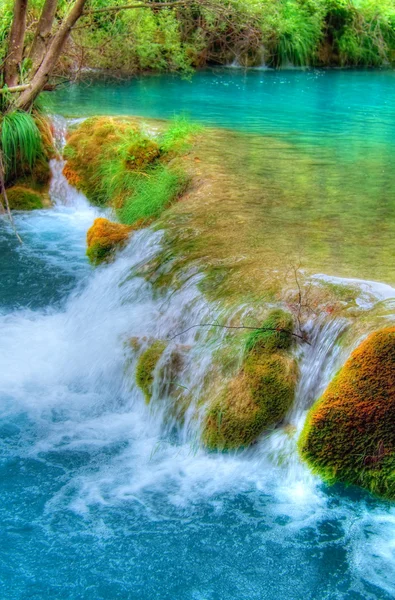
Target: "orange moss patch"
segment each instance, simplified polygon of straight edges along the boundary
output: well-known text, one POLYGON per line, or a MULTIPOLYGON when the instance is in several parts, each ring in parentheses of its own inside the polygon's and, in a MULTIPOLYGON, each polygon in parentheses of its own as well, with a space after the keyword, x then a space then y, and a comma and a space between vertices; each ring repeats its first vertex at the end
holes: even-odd
POLYGON ((71 165, 72 164, 66 163, 63 169, 63 174, 71 185, 77 189, 81 187, 81 178, 78 174, 78 173, 74 171, 71 165))
POLYGON ((314 405, 309 414, 300 441, 301 454, 314 470, 329 482, 341 481, 365 487, 374 493, 395 500, 395 328, 391 327, 371 334, 352 354, 339 373, 329 386, 320 400, 314 405))
POLYGON ((112 257, 116 249, 121 248, 127 241, 132 230, 131 227, 110 221, 104 218, 97 218, 87 233, 87 246, 88 244, 87 254, 92 264, 96 265, 112 257))

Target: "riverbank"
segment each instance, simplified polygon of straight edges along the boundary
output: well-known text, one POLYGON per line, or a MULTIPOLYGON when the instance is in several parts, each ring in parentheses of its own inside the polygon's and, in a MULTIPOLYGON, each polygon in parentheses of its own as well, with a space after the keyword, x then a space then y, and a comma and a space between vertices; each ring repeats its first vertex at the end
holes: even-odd
MULTIPOLYGON (((104 69, 109 73, 135 74, 149 70, 157 72, 172 71, 191 73, 194 69, 212 65, 268 66, 276 68, 286 66, 381 66, 393 63, 395 47, 394 20, 394 8, 391 0, 366 0, 345 2, 341 0, 286 0, 280 3, 273 0, 258 3, 251 0, 230 1, 225 8, 221 1, 214 0, 208 4, 197 0, 182 6, 177 3, 164 9, 134 6, 132 10, 113 11, 118 2, 110 3, 111 11, 106 13, 107 2, 93 3, 80 25, 72 33, 71 39, 57 67, 57 74, 71 79, 76 78, 86 69, 104 69), (109 19, 110 14, 115 15, 114 19, 109 19)), ((11 16, 11 2, 5 1, 3 18, 0 24, 0 34, 9 28, 11 16)), ((28 28, 33 28, 38 16, 38 9, 34 4, 28 16, 28 28)), ((0 56, 5 53, 4 41, 0 46, 0 56)), ((63 7, 58 7, 58 18, 63 15, 63 7)))

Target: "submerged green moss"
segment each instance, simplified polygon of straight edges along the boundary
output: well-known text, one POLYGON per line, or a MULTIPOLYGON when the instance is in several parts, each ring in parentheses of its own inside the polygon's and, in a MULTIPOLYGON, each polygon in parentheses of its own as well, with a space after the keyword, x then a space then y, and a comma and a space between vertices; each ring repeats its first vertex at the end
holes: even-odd
POLYGON ((361 486, 380 496, 395 500, 395 377, 394 373, 395 355, 395 328, 389 328, 371 334, 353 353, 322 396, 311 409, 299 442, 299 448, 302 456, 314 471, 330 484, 338 481, 361 486))
POLYGON ((275 425, 283 419, 293 402, 297 378, 297 368, 296 361, 289 353, 292 343, 293 317, 280 309, 272 312, 262 325, 262 329, 252 333, 247 340, 244 359, 239 372, 230 382, 223 393, 209 406, 204 422, 202 438, 205 445, 211 449, 235 449, 248 446, 267 428, 275 425))
POLYGON ((143 352, 139 358, 136 369, 136 382, 137 384, 143 392, 147 403, 150 402, 152 395, 152 386, 154 379, 154 371, 166 347, 166 343, 160 340, 156 340, 143 352))

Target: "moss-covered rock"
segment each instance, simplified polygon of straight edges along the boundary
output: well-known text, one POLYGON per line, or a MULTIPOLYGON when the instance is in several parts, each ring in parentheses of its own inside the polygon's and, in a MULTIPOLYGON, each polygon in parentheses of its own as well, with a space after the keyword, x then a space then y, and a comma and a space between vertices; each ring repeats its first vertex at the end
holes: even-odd
POLYGON ((64 151, 66 162, 63 172, 69 183, 84 193, 93 204, 104 205, 111 203, 118 208, 122 205, 125 194, 130 192, 127 182, 129 173, 143 171, 158 158, 160 151, 158 144, 153 140, 146 137, 141 131, 135 121, 128 119, 117 119, 109 117, 95 117, 85 120, 70 136, 64 151), (107 185, 109 181, 113 182, 111 186, 107 185))
POLYGON ((40 193, 32 189, 26 187, 20 186, 14 186, 7 189, 7 196, 11 210, 26 210, 43 209, 43 201, 42 197, 40 193))
POLYGON ((97 218, 87 233, 87 246, 88 244, 87 255, 91 263, 97 265, 112 258, 116 250, 124 246, 128 239, 132 230, 131 227, 110 221, 104 218, 97 218))
POLYGON ((136 369, 136 382, 137 384, 143 392, 147 403, 150 402, 152 395, 152 387, 154 379, 154 371, 166 347, 166 343, 160 340, 155 340, 141 355, 139 358, 136 369))
POLYGON ((159 157, 160 153, 159 147, 156 141, 141 136, 137 136, 128 147, 126 152, 125 163, 129 170, 144 171, 153 161, 159 157))
POLYGON ((361 486, 378 495, 395 500, 395 328, 387 328, 371 334, 353 353, 322 396, 310 410, 299 444, 301 454, 315 472, 323 477, 329 483, 340 481, 361 486))
POLYGON ((247 339, 245 354, 240 371, 230 382, 221 396, 215 399, 208 409, 204 422, 202 438, 205 445, 211 449, 235 449, 249 446, 267 428, 275 425, 283 419, 293 402, 297 378, 297 367, 296 362, 289 352, 292 344, 293 320, 291 316, 283 311, 277 310, 271 313, 260 329, 253 332, 247 339))

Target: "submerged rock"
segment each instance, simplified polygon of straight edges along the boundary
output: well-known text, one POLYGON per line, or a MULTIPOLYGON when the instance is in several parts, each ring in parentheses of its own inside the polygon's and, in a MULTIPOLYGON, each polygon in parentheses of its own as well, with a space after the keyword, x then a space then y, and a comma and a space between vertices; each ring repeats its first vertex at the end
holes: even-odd
POLYGON ((128 226, 117 223, 104 218, 97 218, 87 233, 87 246, 88 244, 87 254, 91 263, 97 265, 112 258, 116 250, 124 246, 129 238, 132 228, 128 226))
POLYGON ((395 328, 391 327, 371 334, 353 353, 322 396, 310 410, 299 444, 301 454, 314 471, 330 483, 338 481, 361 486, 378 495, 395 500, 395 328))
POLYGON ((143 392, 147 403, 152 399, 152 388, 154 380, 154 371, 162 355, 166 348, 166 343, 160 340, 154 340, 151 344, 141 355, 138 361, 136 369, 136 382, 137 384, 143 392))
POLYGON ((38 192, 32 189, 22 186, 17 185, 7 189, 7 196, 11 210, 28 210, 41 209, 44 207, 42 195, 38 192))
POLYGON ((205 445, 211 449, 235 449, 249 446, 267 428, 280 422, 293 403, 297 378, 297 363, 290 353, 292 343, 293 321, 292 316, 280 310, 275 310, 262 325, 262 329, 252 332, 247 341, 245 355, 240 371, 230 382, 221 396, 213 401, 209 407, 204 421, 202 438, 205 445))

